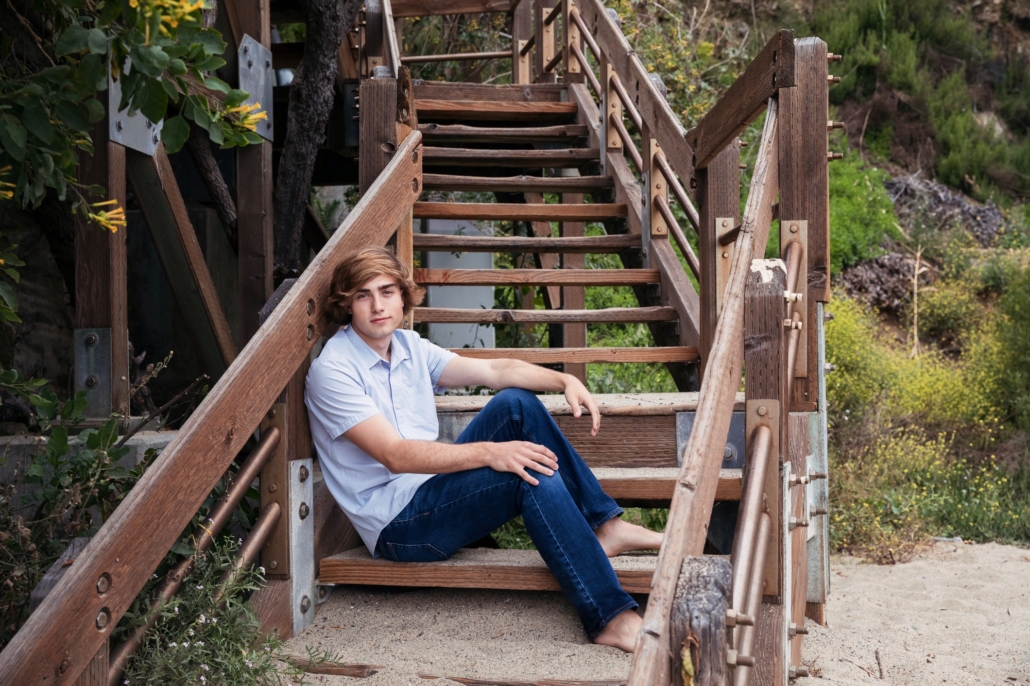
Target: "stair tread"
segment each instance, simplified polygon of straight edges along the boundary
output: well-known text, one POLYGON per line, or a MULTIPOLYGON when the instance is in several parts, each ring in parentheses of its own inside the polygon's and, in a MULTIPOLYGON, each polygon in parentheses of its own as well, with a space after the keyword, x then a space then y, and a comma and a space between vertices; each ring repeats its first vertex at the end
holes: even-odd
POLYGON ((434 146, 424 146, 423 162, 424 166, 460 165, 469 166, 550 168, 555 167, 579 166, 585 163, 599 161, 600 153, 598 148, 518 149, 458 148, 434 146))
POLYGON ((512 127, 500 126, 494 127, 474 126, 459 124, 442 124, 431 123, 419 125, 419 130, 427 141, 435 142, 448 140, 461 141, 519 142, 552 142, 569 141, 580 138, 586 138, 589 134, 589 128, 585 125, 561 125, 530 127, 512 127))
MULTIPOLYGON (((636 467, 618 468, 604 467, 591 469, 601 485, 604 491, 613 498, 621 502, 632 501, 636 504, 644 504, 652 506, 667 506, 671 501, 680 469, 673 467, 636 467)), ((719 481, 716 492, 716 500, 725 501, 739 501, 742 495, 741 469, 722 469, 720 473, 719 481)))
MULTIPOLYGON (((523 550, 472 548, 462 549, 446 560, 435 562, 414 562, 398 563, 383 559, 373 559, 364 546, 320 560, 319 583, 458 588, 501 588, 515 590, 561 590, 537 550, 523 550)), ((632 593, 649 593, 651 578, 657 566, 657 555, 647 555, 623 555, 612 558, 612 564, 624 589, 632 593)))
POLYGON ((611 177, 599 176, 544 177, 527 175, 496 177, 448 174, 423 174, 423 190, 476 191, 505 192, 590 192, 612 187, 613 181, 611 177))
MULTIPOLYGON (((594 399, 602 415, 665 415, 697 410, 699 396, 699 392, 676 392, 674 393, 633 393, 593 394, 594 399)), ((474 395, 442 395, 435 398, 437 412, 477 412, 483 409, 492 396, 474 395)), ((557 416, 572 414, 572 410, 562 394, 542 394, 537 396, 550 414, 557 416)), ((734 411, 741 411, 745 409, 745 397, 743 393, 736 393, 734 411)))
POLYGON ((625 347, 553 348, 453 348, 449 350, 461 356, 485 359, 503 358, 508 359, 518 359, 537 364, 588 363, 641 363, 676 362, 691 363, 699 360, 697 347, 667 346, 665 347, 625 347))
POLYGON ((592 237, 565 237, 471 236, 425 234, 415 233, 413 239, 413 249, 427 251, 440 250, 449 252, 460 248, 460 252, 519 252, 606 253, 641 247, 641 236, 637 234, 616 234, 592 237))
POLYGON ((527 121, 563 119, 577 115, 578 105, 572 102, 524 102, 477 100, 440 100, 416 98, 415 107, 420 120, 428 123, 429 120, 455 120, 478 121, 494 120, 513 121, 527 121))
POLYGON ((532 204, 510 203, 414 202, 413 218, 490 220, 505 221, 601 221, 612 218, 627 216, 627 205, 620 203, 590 204, 554 204, 538 203, 532 204))
POLYGON ((412 271, 415 283, 433 285, 493 285, 518 284, 581 286, 598 285, 633 285, 654 284, 660 282, 660 274, 658 269, 481 269, 439 269, 417 268, 412 271))
POLYGON ((677 319, 676 309, 669 307, 642 307, 610 308, 594 310, 522 310, 443 308, 420 307, 414 309, 414 321, 436 323, 523 323, 564 322, 569 323, 592 322, 628 322, 673 321, 677 319))

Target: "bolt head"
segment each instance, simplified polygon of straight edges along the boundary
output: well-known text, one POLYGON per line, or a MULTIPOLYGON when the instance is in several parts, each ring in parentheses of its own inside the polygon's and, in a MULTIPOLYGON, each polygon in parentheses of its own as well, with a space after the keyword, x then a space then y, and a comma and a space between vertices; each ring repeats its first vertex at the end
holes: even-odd
POLYGON ((798 225, 795 223, 791 223, 789 227, 790 232, 793 233, 797 233, 799 229, 798 225))
POLYGON ((96 618, 96 625, 97 629, 102 630, 107 626, 110 620, 110 614, 108 609, 104 607, 98 614, 96 618))
POLYGON ((95 375, 91 375, 85 380, 85 385, 89 388, 95 388, 98 384, 98 379, 95 375))
POLYGON ((98 337, 95 333, 91 333, 86 336, 84 341, 86 345, 91 346, 95 345, 98 341, 98 337))
POLYGON ((721 258, 728 258, 728 252, 724 251, 721 256, 723 257, 721 258))
POLYGON ((300 604, 300 609, 302 613, 308 612, 311 607, 311 599, 306 595, 302 597, 300 604))
POLYGON ((269 563, 268 567, 271 569, 277 569, 278 565, 277 561, 274 560, 269 563))
POLYGON ((310 474, 309 469, 305 466, 301 466, 299 470, 299 479, 302 484, 309 478, 310 474))
POLYGON ((729 220, 727 219, 723 219, 722 222, 722 227, 727 228, 729 227, 729 220))
POLYGON ((273 483, 268 485, 268 492, 273 493, 277 491, 277 485, 273 483))
POLYGON ((100 576, 97 582, 96 586, 98 594, 103 594, 107 592, 110 587, 110 578, 105 574, 100 576))
POLYGON ((299 506, 298 514, 301 520, 305 520, 310 513, 310 509, 307 503, 301 503, 300 508, 299 506))
POLYGON ((266 68, 271 68, 271 61, 268 59, 266 59, 265 64, 266 68))
POLYGON ((766 416, 768 413, 768 409, 764 406, 760 406, 757 411, 758 415, 761 416, 766 416))
POLYGON ((254 63, 253 60, 248 60, 247 63, 248 68, 254 67, 253 66, 254 63))
POLYGON ((314 338, 314 327, 310 325, 306 328, 306 339, 310 341, 314 338))
POLYGON ((63 659, 60 663, 58 668, 59 674, 64 674, 67 670, 69 666, 69 659, 63 659))
POLYGON ((115 128, 119 132, 123 130, 123 124, 121 120, 116 120, 115 128))
POLYGON ((313 299, 309 299, 306 304, 306 313, 309 315, 313 314, 315 308, 315 304, 313 299))

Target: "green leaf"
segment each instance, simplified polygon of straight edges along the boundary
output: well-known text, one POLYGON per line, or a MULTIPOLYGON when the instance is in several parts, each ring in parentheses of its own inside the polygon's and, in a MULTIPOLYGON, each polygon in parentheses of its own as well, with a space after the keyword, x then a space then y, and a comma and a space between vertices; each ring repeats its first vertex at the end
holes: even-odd
POLYGON ((234 108, 239 106, 251 95, 245 91, 237 89, 231 89, 226 95, 224 103, 226 109, 234 108))
POLYGON ((177 103, 180 96, 179 92, 176 88, 175 84, 171 79, 163 78, 161 84, 169 99, 173 102, 177 103))
POLYGON ((91 53, 101 55, 106 54, 108 49, 108 39, 106 34, 100 29, 95 28, 88 31, 87 38, 88 46, 91 53))
POLYGON ((206 72, 214 71, 224 66, 226 62, 224 59, 218 56, 211 56, 195 64, 195 66, 202 71, 208 71, 206 72))
POLYGON ((187 72, 187 68, 184 61, 176 58, 177 59, 170 59, 168 69, 173 75, 180 76, 187 72))
POLYGON ((82 103, 86 106, 88 113, 88 118, 91 123, 95 123, 103 119, 105 112, 104 106, 97 98, 88 98, 82 103))
POLYGON ((213 143, 220 146, 224 144, 224 133, 221 123, 217 124, 212 124, 208 129, 210 138, 213 143))
POLYGON ((214 90, 227 94, 230 92, 230 86, 225 82, 213 76, 207 76, 204 80, 204 85, 214 90))
POLYGON ((8 153, 18 161, 23 161, 25 152, 25 146, 27 142, 27 131, 20 121, 12 115, 8 114, 4 114, 0 119, 0 141, 8 153))
POLYGON ((55 49, 55 55, 59 57, 70 54, 81 52, 89 47, 89 37, 90 31, 78 24, 73 24, 66 29, 58 40, 55 49))
POLYGON ((192 109, 192 118, 198 125, 206 130, 208 130, 211 124, 211 119, 209 114, 205 107, 201 106, 196 106, 191 103, 192 109))
POLYGON ((220 55, 224 53, 226 47, 226 43, 222 38, 220 33, 211 29, 204 29, 197 32, 192 38, 193 44, 200 44, 203 48, 206 55, 220 55))
POLYGON ((189 125, 181 115, 172 117, 166 120, 162 129, 161 135, 166 151, 171 154, 180 150, 185 143, 189 136, 189 125))
POLYGON ((54 135, 53 128, 49 120, 49 117, 45 110, 37 106, 32 106, 24 108, 22 116, 22 121, 25 127, 38 138, 42 141, 47 144, 51 143, 54 135))
POLYGON ((136 45, 131 48, 130 55, 134 74, 137 69, 143 74, 155 78, 160 76, 163 71, 167 68, 169 60, 168 55, 164 52, 160 46, 153 45, 148 47, 136 45))
POLYGON ((4 268, 3 271, 16 283, 20 283, 20 274, 17 270, 9 268, 4 268))
POLYGON ((168 101, 168 96, 163 87, 158 82, 152 81, 148 83, 144 92, 145 98, 140 107, 140 111, 152 122, 156 124, 164 118, 167 109, 168 101))
POLYGON ((35 461, 30 465, 26 471, 26 476, 35 477, 41 479, 45 479, 48 475, 48 471, 45 465, 40 461, 35 461))
POLYGON ((12 310, 17 310, 18 304, 17 299, 12 287, 6 281, 0 281, 0 296, 12 310))
POLYGON ((94 54, 87 54, 80 62, 77 71, 79 77, 85 85, 98 91, 103 91, 107 89, 108 85, 108 72, 106 66, 107 62, 101 56, 94 54))
POLYGON ((58 116, 66 125, 74 130, 84 133, 88 132, 91 127, 88 118, 82 108, 75 104, 67 101, 58 101, 55 108, 58 116))

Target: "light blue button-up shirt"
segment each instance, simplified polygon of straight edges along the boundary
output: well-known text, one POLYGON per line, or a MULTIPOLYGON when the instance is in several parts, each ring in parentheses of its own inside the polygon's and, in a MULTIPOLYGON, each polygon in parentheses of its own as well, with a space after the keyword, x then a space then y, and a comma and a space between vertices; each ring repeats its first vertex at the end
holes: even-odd
POLYGON ((349 429, 377 414, 382 414, 404 439, 434 441, 438 438, 439 428, 433 395, 441 374, 454 354, 422 338, 416 332, 400 329, 394 332, 391 345, 391 362, 384 360, 355 333, 351 326, 333 335, 311 366, 306 379, 305 400, 308 409, 312 436, 328 488, 373 555, 380 533, 412 499, 416 491, 432 474, 395 474, 343 436, 349 429))

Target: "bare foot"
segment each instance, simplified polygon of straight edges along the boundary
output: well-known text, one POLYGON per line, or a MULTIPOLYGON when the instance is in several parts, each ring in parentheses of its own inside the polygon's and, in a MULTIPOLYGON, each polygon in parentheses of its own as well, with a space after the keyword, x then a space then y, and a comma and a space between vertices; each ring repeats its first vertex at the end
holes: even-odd
POLYGON ((634 652, 636 640, 642 623, 642 618, 633 610, 626 610, 612 619, 604 629, 593 641, 596 644, 614 647, 629 653, 634 652))
POLYGON ((603 549, 608 557, 614 557, 626 551, 636 550, 659 549, 663 540, 663 533, 652 531, 644 527, 632 524, 615 517, 610 520, 595 530, 595 534, 603 549))

